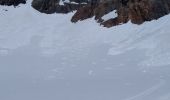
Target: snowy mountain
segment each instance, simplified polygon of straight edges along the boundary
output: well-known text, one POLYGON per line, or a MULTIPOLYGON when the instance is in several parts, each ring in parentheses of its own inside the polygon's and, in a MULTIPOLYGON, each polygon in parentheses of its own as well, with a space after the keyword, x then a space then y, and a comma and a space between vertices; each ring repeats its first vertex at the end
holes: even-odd
MULTIPOLYGON (((15 8, 11 6, 0 6, 0 84, 0 99, 3 100, 170 100, 170 86, 168 85, 170 82, 170 47, 169 43, 170 31, 170 15, 167 15, 158 19, 138 25, 134 24, 130 21, 125 24, 107 28, 101 26, 97 23, 94 17, 75 23, 69 22, 75 12, 71 12, 67 14, 45 14, 38 11, 31 7, 32 0, 28 0, 26 4, 21 4, 15 8)), ((107 13, 102 19, 108 19, 107 13)))

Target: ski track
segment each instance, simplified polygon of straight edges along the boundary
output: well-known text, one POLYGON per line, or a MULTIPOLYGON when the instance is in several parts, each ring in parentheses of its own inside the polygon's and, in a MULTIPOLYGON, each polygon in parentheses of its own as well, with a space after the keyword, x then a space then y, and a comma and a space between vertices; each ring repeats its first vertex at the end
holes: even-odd
POLYGON ((166 82, 163 80, 162 80, 157 84, 156 84, 150 88, 134 96, 130 97, 124 100, 140 100, 138 99, 148 96, 146 95, 151 95, 153 93, 157 90, 161 88, 161 87, 165 85, 166 82))

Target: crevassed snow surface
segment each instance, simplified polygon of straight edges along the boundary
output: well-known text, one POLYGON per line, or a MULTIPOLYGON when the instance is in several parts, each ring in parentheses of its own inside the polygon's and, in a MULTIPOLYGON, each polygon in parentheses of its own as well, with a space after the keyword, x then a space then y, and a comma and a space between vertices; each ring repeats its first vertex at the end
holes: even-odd
POLYGON ((56 14, 48 15, 39 13, 31 7, 30 2, 26 5, 21 5, 17 8, 0 6, 0 100, 170 100, 170 47, 169 43, 170 33, 170 15, 163 17, 156 21, 147 22, 139 26, 131 24, 130 22, 126 24, 110 28, 105 28, 98 25, 92 18, 75 24, 70 22, 70 20, 72 13, 65 15, 56 14))

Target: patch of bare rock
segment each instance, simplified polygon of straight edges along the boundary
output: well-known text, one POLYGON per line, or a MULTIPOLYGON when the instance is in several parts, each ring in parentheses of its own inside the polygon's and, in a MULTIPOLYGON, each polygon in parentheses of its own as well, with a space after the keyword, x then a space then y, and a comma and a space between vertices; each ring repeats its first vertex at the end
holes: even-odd
POLYGON ((26 2, 26 0, 0 0, 0 5, 5 5, 10 6, 14 5, 12 6, 18 6, 20 4, 25 4, 26 2))

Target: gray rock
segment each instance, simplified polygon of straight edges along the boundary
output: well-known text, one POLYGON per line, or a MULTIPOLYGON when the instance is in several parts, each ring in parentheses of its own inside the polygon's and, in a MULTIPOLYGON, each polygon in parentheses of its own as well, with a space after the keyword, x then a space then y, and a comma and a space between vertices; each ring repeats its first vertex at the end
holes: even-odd
POLYGON ((22 3, 23 4, 27 3, 26 2, 26 0, 0 0, 0 5, 4 5, 11 6, 11 5, 16 6, 22 3))

